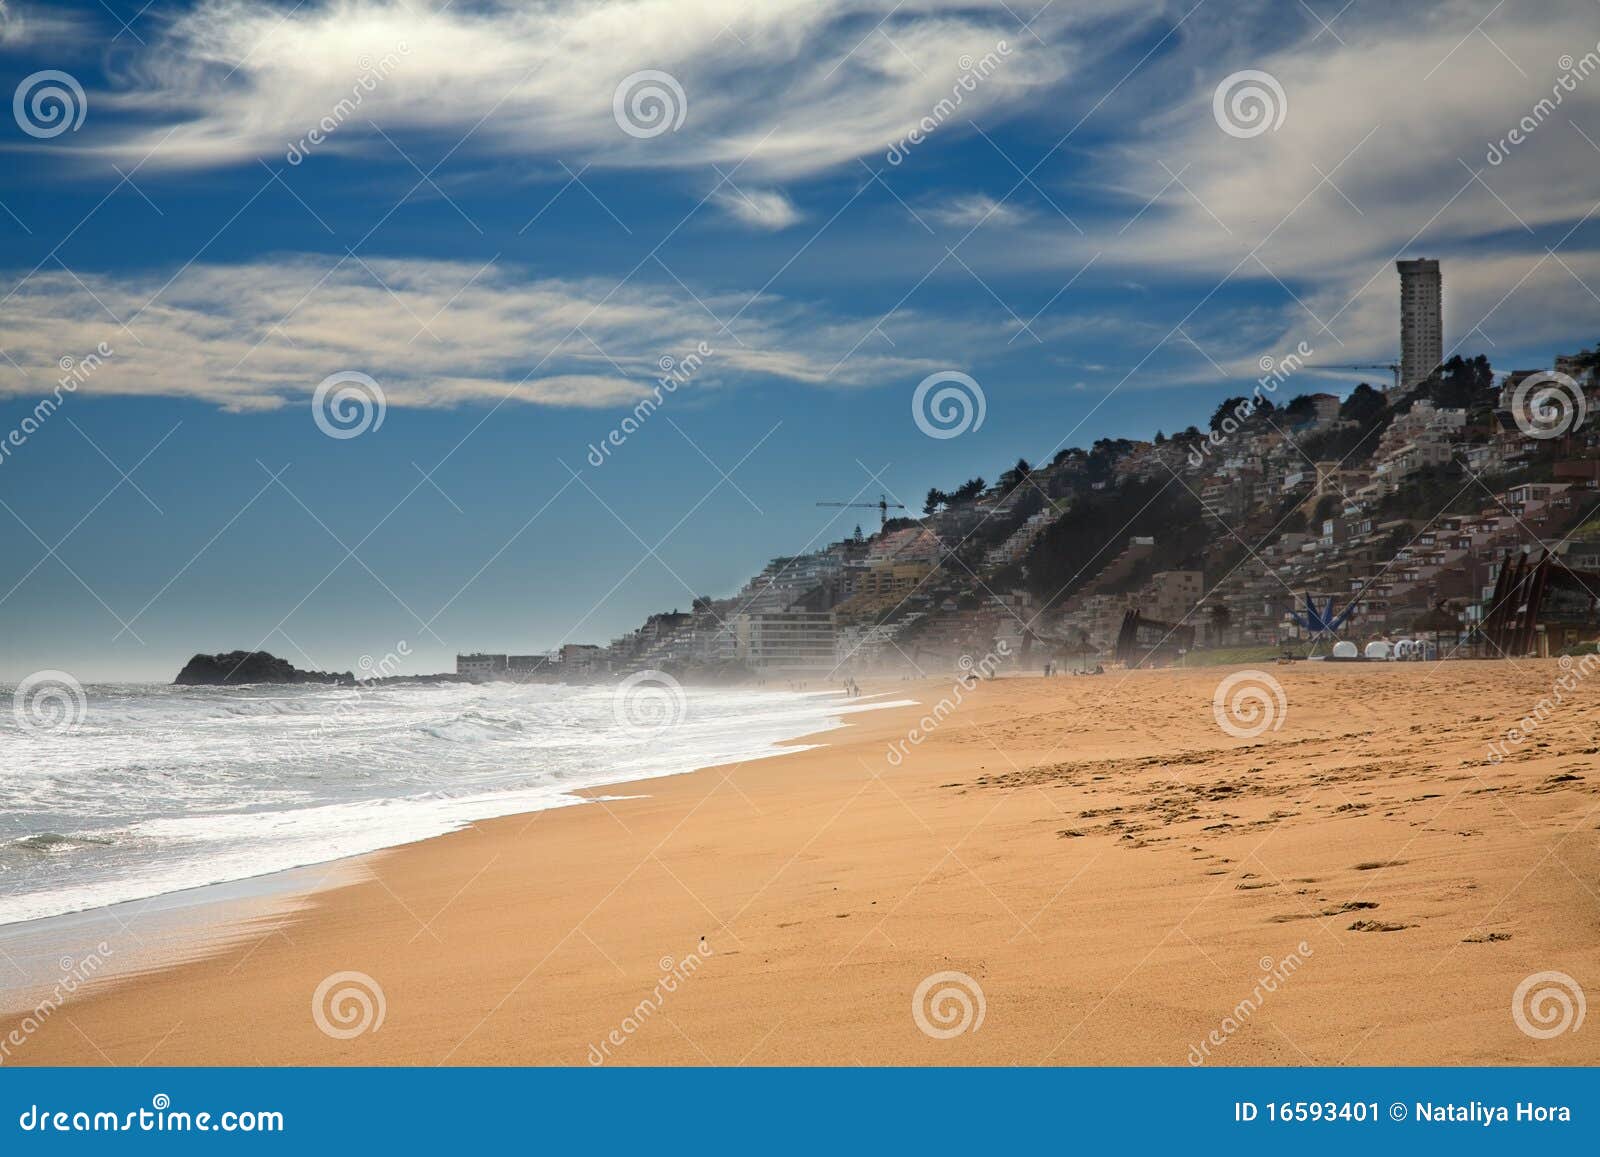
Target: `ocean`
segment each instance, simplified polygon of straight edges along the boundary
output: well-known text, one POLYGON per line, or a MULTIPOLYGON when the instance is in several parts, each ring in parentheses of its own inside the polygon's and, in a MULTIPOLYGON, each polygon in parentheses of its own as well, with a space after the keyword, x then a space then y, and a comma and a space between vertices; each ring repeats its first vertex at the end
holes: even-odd
POLYGON ((0 712, 0 925, 69 913, 333 860, 444 834, 478 819, 580 803, 571 791, 782 754, 779 742, 838 726, 842 714, 891 704, 837 695, 756 689, 699 689, 638 677, 617 687, 538 684, 188 687, 133 685, 87 685, 69 727, 31 726, 25 711, 0 712))

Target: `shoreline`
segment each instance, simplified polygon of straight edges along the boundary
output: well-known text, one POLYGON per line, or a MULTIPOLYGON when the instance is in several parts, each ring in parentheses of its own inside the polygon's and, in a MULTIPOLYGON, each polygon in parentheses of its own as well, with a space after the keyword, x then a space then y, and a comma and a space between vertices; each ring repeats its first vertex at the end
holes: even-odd
POLYGON ((798 753, 645 781, 630 798, 483 821, 457 832, 357 858, 371 876, 321 893, 243 942, 75 994, 9 1057, 8 1064, 595 1064, 732 1064, 1185 1064, 1216 1033, 1201 1063, 1597 1063, 1600 1039, 1584 1033, 1537 1041, 1518 1030, 1507 1010, 1516 983, 1539 970, 1600 978, 1589 880, 1600 875, 1593 830, 1600 786, 1567 769, 1591 743, 1581 709, 1550 722, 1540 736, 1551 744, 1487 766, 1483 744, 1540 698, 1555 663, 1499 667, 1304 665, 1278 669, 1292 711, 1284 728, 1245 742, 1218 732, 1209 700, 1221 672, 1165 670, 1087 679, 1015 677, 981 683, 895 767, 884 757, 953 686, 948 680, 892 684, 923 703, 844 716, 841 726, 784 743, 798 753), (947 973, 971 982, 987 1010, 979 1028, 944 1040, 921 1030, 911 1005, 919 984, 947 973), (324 982, 354 975, 367 982, 377 1025, 338 1021, 339 1004, 316 1016, 313 998, 324 982), (1229 1029, 1243 1000, 1261 1005, 1229 1029), (1286 974, 1261 995, 1262 972, 1286 974))
MULTIPOLYGON (((251 939, 253 928, 290 922, 313 907, 320 894, 373 879, 375 864, 381 857, 500 820, 523 820, 547 812, 589 804, 604 805, 647 796, 646 786, 663 779, 699 774, 725 765, 712 765, 557 791, 560 795, 537 809, 495 812, 463 821, 458 828, 356 853, 263 871, 249 876, 204 882, 163 892, 0 924, 0 949, 12 962, 11 973, 0 986, 0 1024, 29 1010, 34 1002, 58 988, 63 975, 76 980, 85 960, 95 962, 91 979, 103 984, 141 973, 166 972, 211 958, 251 939), (124 942, 123 951, 108 950, 107 935, 124 942), (131 946, 126 934, 137 921, 138 931, 131 946)), ((774 741, 771 751, 741 761, 741 767, 818 748, 859 714, 915 707, 885 690, 837 700, 838 712, 830 712, 831 726, 774 741)))
MULTIPOLYGON (((24 857, 13 866, 0 859, 0 874, 12 880, 15 892, 0 898, 0 942, 16 926, 123 905, 142 905, 160 897, 262 878, 403 846, 500 816, 521 815, 585 802, 576 788, 600 789, 686 773, 731 760, 782 754, 797 736, 824 735, 853 712, 879 709, 889 703, 845 698, 836 691, 756 693, 755 718, 713 704, 707 717, 661 746, 648 726, 598 748, 568 741, 558 725, 553 744, 502 755, 486 780, 482 761, 460 768, 451 760, 478 754, 468 746, 458 753, 451 745, 458 737, 443 732, 480 711, 516 713, 521 704, 443 704, 440 717, 379 721, 397 730, 396 741, 446 742, 400 769, 401 783, 376 792, 309 792, 300 806, 237 809, 215 793, 193 818, 179 801, 154 815, 111 816, 82 828, 62 823, 66 802, 38 821, 46 825, 0 850, 24 857), (87 849, 88 864, 50 848, 30 857, 15 850, 36 840, 87 849), (138 857, 113 868, 95 867, 94 845, 105 845, 109 854, 138 857), (189 825, 188 833, 161 832, 150 843, 140 825, 189 825), (501 773, 517 767, 539 770, 518 776, 501 773), (21 867, 20 877, 7 872, 7 866, 21 867)), ((222 690, 248 692, 238 700, 229 693, 208 703, 257 707, 283 699, 258 686, 222 690)), ((384 752, 346 751, 347 767, 361 768, 384 752)), ((567 695, 590 698, 587 688, 563 688, 567 695)), ((514 735, 523 729, 513 714, 504 714, 514 735)), ((0 1010, 4 1009, 6 978, 0 974, 0 1010)))

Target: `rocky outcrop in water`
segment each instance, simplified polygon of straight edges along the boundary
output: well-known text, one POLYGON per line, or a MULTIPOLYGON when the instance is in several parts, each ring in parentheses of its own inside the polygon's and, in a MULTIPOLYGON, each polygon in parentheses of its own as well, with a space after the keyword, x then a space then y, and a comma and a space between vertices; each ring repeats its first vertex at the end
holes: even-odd
POLYGON ((277 684, 320 683, 354 686, 355 680, 351 673, 336 673, 300 670, 285 660, 263 651, 235 651, 230 653, 196 654, 187 662, 174 681, 175 685, 215 686, 264 683, 277 684))

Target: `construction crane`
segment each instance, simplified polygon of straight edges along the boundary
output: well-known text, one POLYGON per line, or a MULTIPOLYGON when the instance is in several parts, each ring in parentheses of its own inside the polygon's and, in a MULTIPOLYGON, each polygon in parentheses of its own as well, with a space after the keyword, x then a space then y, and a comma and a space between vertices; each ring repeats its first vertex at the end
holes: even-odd
POLYGON ((819 507, 842 508, 869 508, 878 509, 880 513, 881 525, 886 525, 889 517, 888 511, 892 508, 902 510, 907 509, 903 503, 889 503, 885 495, 880 495, 879 501, 875 503, 869 502, 834 502, 820 501, 815 504, 819 507))
POLYGON ((1365 370, 1388 370, 1393 376, 1393 391, 1398 394, 1401 382, 1401 367, 1399 363, 1379 363, 1377 364, 1358 364, 1324 365, 1314 367, 1315 369, 1328 370, 1360 371, 1365 370))

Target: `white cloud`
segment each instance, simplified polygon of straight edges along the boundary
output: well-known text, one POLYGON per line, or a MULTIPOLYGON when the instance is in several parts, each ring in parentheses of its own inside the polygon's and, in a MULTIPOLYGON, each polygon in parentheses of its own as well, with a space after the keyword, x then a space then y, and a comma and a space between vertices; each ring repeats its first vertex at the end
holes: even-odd
POLYGON ((525 280, 517 271, 458 262, 385 259, 358 261, 293 256, 241 265, 191 264, 171 280, 154 273, 137 276, 39 271, 22 283, 7 302, 7 364, 0 364, 0 396, 33 397, 52 390, 62 357, 80 360, 105 342, 114 352, 78 389, 83 394, 185 397, 237 410, 271 409, 304 398, 330 373, 355 369, 379 380, 390 405, 424 407, 510 400, 556 407, 611 407, 643 396, 658 377, 661 357, 680 357, 703 341, 715 351, 694 379, 694 389, 712 389, 766 379, 836 387, 879 385, 917 378, 993 335, 902 310, 893 323, 895 347, 873 339, 873 320, 841 318, 779 299, 707 292, 698 297, 600 280, 525 280), (725 331, 709 314, 729 321, 725 331))
POLYGON ((793 203, 781 191, 744 188, 726 192, 718 191, 712 198, 734 218, 745 225, 762 230, 777 231, 785 229, 799 222, 804 217, 793 203))
POLYGON ((773 178, 813 173, 889 147, 950 96, 967 59, 982 59, 1007 40, 1010 54, 962 100, 963 118, 1016 105, 1032 90, 1060 79, 1065 67, 1067 29, 1093 16, 1046 8, 1029 34, 1001 0, 768 0, 752 5, 745 0, 556 0, 536 6, 497 0, 420 10, 406 0, 328 0, 285 9, 244 0, 201 0, 133 59, 115 92, 93 96, 140 118, 139 128, 101 127, 100 147, 157 166, 235 163, 283 153, 327 117, 337 124, 323 148, 349 153, 381 143, 368 121, 392 135, 409 130, 466 138, 470 151, 574 158, 601 166, 661 168, 718 164, 773 178), (681 126, 643 139, 619 129, 612 102, 621 81, 645 69, 666 73, 681 87, 686 108, 681 126), (376 71, 382 77, 364 87, 359 79, 376 71))
POLYGON ((980 226, 1000 228, 1013 227, 1024 222, 1029 215, 1022 207, 1008 202, 1000 202, 984 193, 973 193, 956 196, 927 210, 927 214, 939 223, 950 227, 968 229, 980 226))
POLYGON ((1262 10, 1241 11, 1236 22, 1190 20, 1163 60, 1147 65, 1127 99, 1144 107, 1117 139, 1093 150, 1079 185, 1122 194, 1127 209, 1119 221, 1088 223, 1087 238, 1050 216, 1022 235, 989 237, 985 257, 1009 270, 1074 268, 1098 252, 1101 270, 1118 270, 1128 286, 1190 284, 1198 312, 1183 325, 1192 334, 1239 308, 1231 296, 1251 285, 1280 303, 1254 309, 1274 332, 1241 326, 1205 348, 1230 369, 1249 374, 1257 354, 1279 355, 1306 339, 1326 362, 1388 361, 1398 347, 1398 257, 1432 256, 1444 262, 1447 343, 1470 353, 1594 341, 1597 276, 1592 228, 1600 219, 1594 175, 1600 162, 1600 31, 1592 0, 1532 0, 1514 9, 1448 2, 1393 9, 1353 9, 1336 23, 1337 41, 1311 21, 1290 28, 1257 19, 1262 10), (1288 106, 1281 128, 1243 139, 1224 133, 1213 114, 1213 93, 1226 76, 1246 68, 1270 73, 1282 87, 1288 106), (1541 123, 1496 166, 1488 153, 1529 115, 1541 123), (1557 82, 1576 66, 1590 71, 1564 88, 1557 82), (1588 218, 1591 230, 1567 235, 1588 218))
POLYGON ((0 49, 19 49, 25 46, 36 47, 46 44, 63 44, 70 41, 87 39, 89 34, 83 21, 74 14, 58 12, 41 12, 32 7, 26 7, 11 0, 0 0, 0 49))

